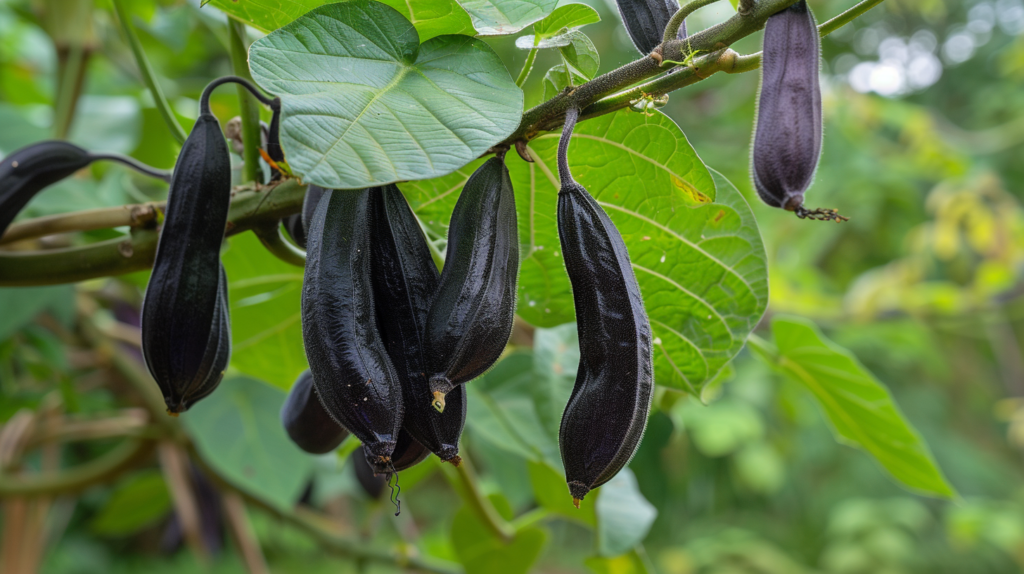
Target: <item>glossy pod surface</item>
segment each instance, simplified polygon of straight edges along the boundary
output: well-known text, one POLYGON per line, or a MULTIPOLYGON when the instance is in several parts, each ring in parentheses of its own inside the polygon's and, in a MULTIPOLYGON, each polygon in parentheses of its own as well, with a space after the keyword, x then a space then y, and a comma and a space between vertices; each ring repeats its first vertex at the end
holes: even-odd
POLYGON ((314 454, 322 454, 335 451, 349 434, 347 430, 336 422, 324 409, 316 393, 311 372, 307 369, 299 377, 289 392, 280 413, 282 423, 292 441, 304 451, 314 454))
POLYGON ((770 17, 765 24, 760 92, 752 155, 752 171, 755 187, 761 199, 769 205, 795 211, 803 205, 805 192, 812 182, 821 152, 822 132, 822 112, 819 79, 820 40, 815 21, 805 1, 801 1, 770 17))
MULTIPOLYGON (((621 17, 628 33, 634 45, 641 54, 645 55, 649 54, 662 43, 665 27, 673 15, 678 11, 679 7, 677 0, 616 0, 621 17)), ((681 39, 686 37, 686 28, 684 22, 680 27, 677 37, 681 39)))
POLYGON ((569 488, 576 504, 591 490, 608 481, 629 462, 638 447, 646 425, 653 388, 652 336, 641 294, 622 237, 607 215, 585 188, 572 179, 565 158, 575 116, 567 120, 559 148, 559 169, 562 181, 558 199, 558 229, 565 265, 572 285, 581 355, 577 378, 560 425, 559 444, 569 488))
POLYGON ((428 313, 439 283, 440 276, 418 222, 401 191, 394 184, 371 189, 374 216, 373 269, 374 290, 379 326, 389 355, 399 375, 405 407, 403 428, 420 443, 446 461, 458 462, 458 443, 465 423, 466 401, 462 387, 456 387, 448 395, 445 412, 439 412, 430 406, 432 395, 427 381, 424 333, 428 313))
POLYGON ((379 332, 372 289, 371 268, 372 215, 369 189, 350 191, 326 191, 310 223, 302 297, 302 328, 305 347, 317 392, 326 411, 360 440, 375 463, 375 471, 385 472, 389 465, 403 417, 402 395, 397 373, 388 356, 379 332))
POLYGON ((3 158, 0 168, 0 237, 17 215, 37 193, 48 186, 69 176, 93 162, 91 154, 86 150, 68 142, 55 140, 36 143, 17 150, 3 158))
POLYGON ((485 162, 468 180, 456 204, 450 223, 446 256, 437 294, 427 318, 426 334, 429 382, 435 409, 444 410, 445 395, 456 386, 477 377, 493 365, 504 349, 510 336, 513 324, 519 259, 516 211, 512 185, 503 157, 494 157, 485 162))
POLYGON ((158 244, 152 273, 144 298, 141 323, 143 353, 150 372, 163 392, 169 412, 180 413, 211 391, 220 382, 230 349, 230 338, 226 297, 226 282, 219 258, 227 217, 230 198, 230 156, 217 119, 210 113, 201 113, 177 160, 169 191, 165 217, 158 244))

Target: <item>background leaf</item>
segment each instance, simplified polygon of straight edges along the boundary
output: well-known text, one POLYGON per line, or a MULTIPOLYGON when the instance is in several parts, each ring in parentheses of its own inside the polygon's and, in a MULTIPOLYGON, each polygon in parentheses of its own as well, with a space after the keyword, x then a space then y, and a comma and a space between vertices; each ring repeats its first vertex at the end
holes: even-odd
MULTIPOLYGON (((475 31, 468 15, 454 0, 380 0, 385 4, 397 10, 413 24, 419 33, 421 41, 445 34, 459 34, 474 35, 475 31)), ((273 31, 290 23, 313 9, 325 4, 330 4, 333 0, 211 0, 211 4, 222 10, 230 16, 266 33, 273 31)))
POLYGON ((279 413, 286 396, 284 392, 261 381, 247 377, 232 377, 224 380, 216 391, 193 407, 181 417, 203 460, 236 486, 281 509, 290 508, 298 498, 305 486, 312 468, 312 459, 291 442, 279 420, 279 413))
MULTIPOLYGON (((529 527, 518 530, 511 541, 507 543, 493 536, 488 528, 476 518, 475 513, 463 506, 455 516, 452 524, 451 535, 452 544, 460 562, 465 566, 467 573, 509 574, 526 574, 538 557, 547 539, 547 532, 537 527, 529 527)), ((492 495, 491 501, 502 516, 508 520, 512 518, 512 511, 507 501, 499 495, 492 495)))
POLYGON ((147 470, 133 475, 122 481, 116 488, 100 511, 91 521, 91 529, 98 534, 114 536, 128 535, 159 520, 171 510, 172 503, 169 491, 160 472, 155 470, 147 470))
POLYGON ((365 0, 322 6, 252 44, 249 64, 259 85, 282 98, 282 142, 291 168, 307 182, 327 188, 360 188, 403 180, 425 179, 448 174, 473 160, 518 127, 524 98, 498 57, 484 42, 465 36, 440 36, 421 44, 414 28, 399 12, 380 3, 365 0))
POLYGON ((559 34, 565 29, 574 29, 589 24, 596 23, 601 20, 599 13, 589 5, 581 3, 566 3, 559 6, 547 16, 534 24, 534 33, 543 37, 547 37, 559 34))
POLYGON ((597 542, 598 554, 605 557, 617 556, 629 551, 645 538, 658 513, 656 508, 640 493, 635 476, 630 468, 624 468, 600 489, 595 506, 597 521, 597 542))
POLYGON ((283 262, 269 253, 251 232, 232 237, 222 259, 228 277, 232 335, 231 365, 241 371, 286 390, 292 386, 300 373, 308 367, 303 345, 301 326, 301 293, 303 269, 283 262))
POLYGON ((555 8, 558 0, 461 0, 460 4, 468 12, 477 31, 481 35, 499 35, 512 34, 521 30, 527 26, 544 18, 555 8))
POLYGON ((839 441, 866 450, 895 478, 912 489, 949 498, 954 492, 935 463, 927 446, 900 411, 887 390, 851 353, 828 340, 811 321, 794 317, 775 317, 771 323, 778 355, 772 356, 772 350, 758 344, 758 354, 779 370, 811 391, 830 421, 839 441))

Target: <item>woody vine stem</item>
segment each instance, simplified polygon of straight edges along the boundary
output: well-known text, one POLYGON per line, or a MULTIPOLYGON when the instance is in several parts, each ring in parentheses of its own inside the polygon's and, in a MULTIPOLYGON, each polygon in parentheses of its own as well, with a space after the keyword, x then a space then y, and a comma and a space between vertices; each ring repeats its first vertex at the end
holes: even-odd
MULTIPOLYGON (((760 65, 760 54, 739 55, 728 46, 763 28, 768 17, 793 4, 797 0, 761 0, 755 3, 741 2, 742 11, 727 20, 684 39, 664 43, 651 54, 561 93, 525 112, 517 131, 491 149, 491 153, 527 143, 542 133, 560 128, 568 108, 580 109, 580 121, 613 112, 626 107, 643 93, 660 96, 703 80, 718 72, 741 73, 756 70, 760 65), (702 54, 671 74, 664 74, 671 66, 661 67, 664 61, 682 62, 695 54, 702 54)), ((66 283, 142 270, 151 266, 156 246, 156 234, 152 217, 138 223, 130 218, 144 206, 127 206, 27 221, 11 226, 0 242, 36 237, 54 228, 63 232, 108 228, 112 217, 133 228, 130 238, 105 241, 82 247, 28 252, 0 252, 0 286, 21 286, 66 283)), ((301 210, 304 188, 294 180, 287 180, 273 188, 250 187, 233 194, 227 235, 262 227, 301 210)), ((859 17, 884 0, 864 0, 819 27, 820 35, 825 36, 859 17)), ((693 0, 679 11, 688 14, 708 0, 693 0)), ((152 204, 150 208, 162 209, 162 204, 152 204)))

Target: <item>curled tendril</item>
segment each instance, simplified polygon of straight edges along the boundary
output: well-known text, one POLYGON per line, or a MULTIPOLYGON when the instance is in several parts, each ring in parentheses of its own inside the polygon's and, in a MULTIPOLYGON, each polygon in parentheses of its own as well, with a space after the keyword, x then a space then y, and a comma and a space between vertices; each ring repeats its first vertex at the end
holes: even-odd
POLYGON ((401 509, 399 496, 401 491, 398 478, 398 472, 394 467, 393 463, 389 461, 389 465, 392 471, 387 476, 387 482, 391 492, 390 500, 396 507, 395 516, 399 516, 401 509), (391 484, 391 476, 394 475, 394 485, 391 484))

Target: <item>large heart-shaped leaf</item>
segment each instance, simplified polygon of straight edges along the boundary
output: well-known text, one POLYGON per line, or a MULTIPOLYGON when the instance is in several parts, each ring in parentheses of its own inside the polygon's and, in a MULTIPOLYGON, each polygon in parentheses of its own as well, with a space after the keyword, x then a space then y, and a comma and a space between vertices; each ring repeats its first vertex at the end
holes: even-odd
POLYGON ((250 50, 250 64, 254 78, 262 87, 282 98, 282 141, 290 167, 307 182, 327 188, 358 188, 398 181, 432 178, 456 171, 513 132, 521 118, 523 96, 498 57, 484 42, 466 36, 450 35, 436 37, 420 45, 416 29, 397 10, 370 0, 358 0, 319 7, 254 43, 250 50))
POLYGON ((473 25, 480 35, 501 35, 515 33, 549 15, 557 4, 557 0, 460 0, 460 4, 469 14, 472 19, 473 25))
MULTIPOLYGON (((469 16, 455 0, 382 0, 382 2, 401 12, 416 27, 422 41, 444 34, 459 34, 474 35, 474 30, 469 16)), ((266 33, 281 28, 315 8, 332 2, 321 0, 213 0, 209 2, 230 16, 266 33)))
POLYGON ((181 417, 202 459, 228 481, 279 509, 289 509, 300 496, 312 470, 312 459, 291 442, 279 420, 279 413, 285 399, 285 393, 261 381, 245 377, 232 377, 223 381, 217 391, 198 403, 181 417))

